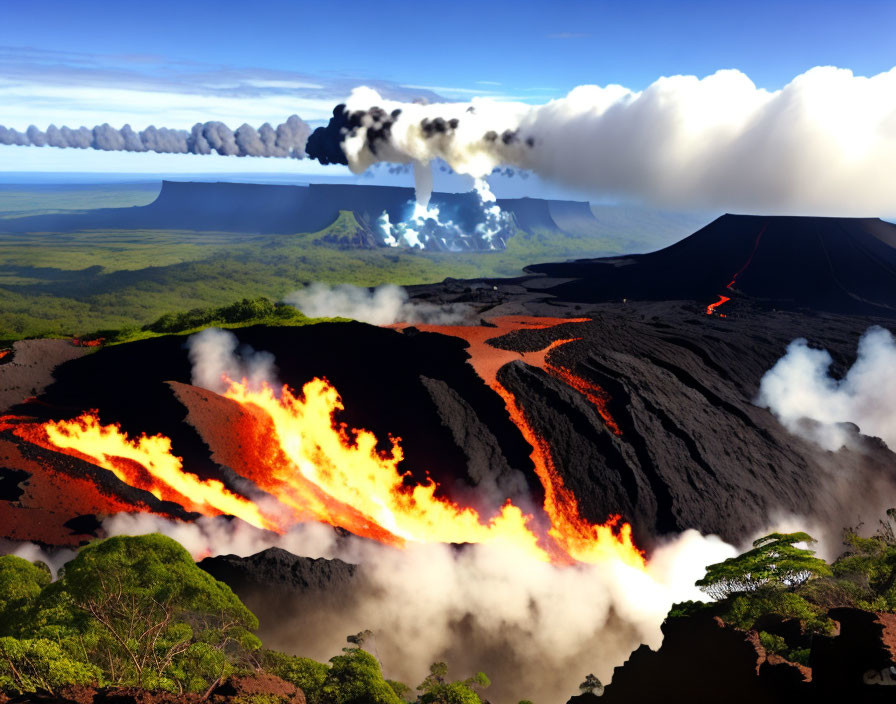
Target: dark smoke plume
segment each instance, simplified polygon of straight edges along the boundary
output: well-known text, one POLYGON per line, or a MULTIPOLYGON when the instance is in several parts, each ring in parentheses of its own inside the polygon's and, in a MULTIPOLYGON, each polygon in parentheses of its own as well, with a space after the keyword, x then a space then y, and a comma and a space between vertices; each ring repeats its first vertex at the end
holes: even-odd
POLYGON ((0 125, 0 145, 29 146, 140 152, 199 154, 217 154, 226 156, 288 158, 300 159, 305 157, 305 143, 310 133, 310 126, 295 114, 275 128, 266 123, 257 129, 245 123, 234 131, 222 122, 211 121, 194 125, 190 131, 151 126, 137 133, 127 124, 118 130, 106 123, 90 129, 85 127, 74 129, 50 125, 45 132, 32 125, 24 133, 0 125))

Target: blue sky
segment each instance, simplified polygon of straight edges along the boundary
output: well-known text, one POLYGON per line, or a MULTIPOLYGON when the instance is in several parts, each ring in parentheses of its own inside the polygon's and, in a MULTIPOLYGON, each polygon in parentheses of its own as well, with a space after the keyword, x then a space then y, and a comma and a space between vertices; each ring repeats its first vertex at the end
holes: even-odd
MULTIPOLYGON (((523 2, 286 2, 270 0, 258 4, 159 0, 150 4, 44 0, 39 5, 3 2, 0 32, 0 123, 21 129, 32 122, 43 128, 49 123, 76 125, 107 121, 114 124, 185 126, 200 119, 220 119, 235 127, 242 122, 281 121, 294 111, 308 120, 321 120, 354 85, 373 84, 392 97, 466 99, 479 94, 534 103, 561 96, 577 85, 618 83, 639 91, 662 75, 685 74, 706 75, 722 68, 738 68, 759 86, 774 90, 814 65, 838 65, 869 76, 896 66, 893 32, 896 27, 896 3, 890 2, 523 2)), ((94 153, 89 158, 46 148, 0 147, 0 171, 35 170, 234 170, 233 159, 209 156, 200 166, 190 156, 94 153)), ((283 167, 265 160, 241 160, 240 169, 276 171, 283 167)))

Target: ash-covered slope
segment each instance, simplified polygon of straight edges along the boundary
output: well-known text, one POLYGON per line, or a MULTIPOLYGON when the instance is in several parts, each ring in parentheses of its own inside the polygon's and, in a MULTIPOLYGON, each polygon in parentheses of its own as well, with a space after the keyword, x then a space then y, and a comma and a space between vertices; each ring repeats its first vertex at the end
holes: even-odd
POLYGON ((798 307, 836 312, 896 316, 896 225, 873 218, 780 217, 724 215, 689 237, 665 249, 649 254, 530 266, 528 271, 553 277, 575 279, 546 289, 562 300, 588 302, 619 300, 694 300, 712 302, 720 295, 758 298, 779 307, 798 307))
MULTIPOLYGON (((814 516, 836 528, 855 520, 859 505, 867 508, 896 486, 896 456, 878 441, 858 438, 855 448, 830 454, 788 432, 769 412, 754 405, 760 379, 796 336, 830 349, 841 372, 854 360, 857 340, 874 319, 771 311, 745 303, 727 319, 706 315, 699 304, 674 303, 598 304, 585 311, 590 319, 537 330, 525 327, 487 343, 487 349, 511 351, 496 379, 518 400, 532 429, 546 442, 558 471, 576 497, 585 518, 598 523, 617 513, 632 523, 639 544, 649 547, 659 535, 694 528, 736 542, 781 515, 814 516), (557 340, 570 340, 546 356, 555 372, 513 360, 518 353, 544 349, 557 340), (579 384, 563 379, 563 369, 605 394, 605 408, 598 409, 579 384)), ((241 342, 275 354, 281 379, 297 388, 315 376, 329 378, 346 404, 338 419, 374 432, 387 450, 389 435, 400 437, 405 456, 401 467, 422 482, 429 473, 453 499, 491 513, 505 500, 507 487, 521 488, 536 513, 544 500, 527 439, 509 416, 502 398, 468 364, 470 348, 449 329, 437 332, 396 331, 354 323, 292 328, 248 328, 237 331, 241 342)), ((228 477, 233 472, 218 463, 237 456, 238 432, 209 432, 207 415, 214 406, 205 393, 175 393, 168 381, 190 384, 190 369, 183 338, 167 337, 108 348, 60 366, 54 383, 36 401, 12 409, 15 413, 43 418, 69 417, 96 407, 103 423, 119 422, 130 435, 162 433, 173 440, 173 452, 199 477, 228 477)), ((64 476, 48 451, 25 463, 28 446, 6 430, 3 466, 8 470, 64 476)), ((16 511, 16 536, 27 530, 28 505, 16 511)), ((45 542, 52 521, 42 514, 41 533, 45 542)), ((59 526, 75 516, 58 515, 59 526)), ((39 479, 21 481, 25 490, 39 479)), ((486 338, 499 334, 486 327, 486 338)), ((59 540, 72 540, 65 529, 59 540)))

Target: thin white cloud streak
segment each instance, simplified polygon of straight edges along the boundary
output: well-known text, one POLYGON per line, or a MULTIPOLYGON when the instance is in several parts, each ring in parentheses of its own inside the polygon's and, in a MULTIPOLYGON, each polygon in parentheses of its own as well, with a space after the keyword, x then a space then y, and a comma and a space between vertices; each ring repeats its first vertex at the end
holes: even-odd
POLYGON ((868 329, 859 341, 857 359, 842 379, 834 379, 828 372, 833 361, 828 351, 810 348, 805 338, 796 340, 789 345, 786 354, 762 377, 757 404, 771 410, 790 431, 815 442, 825 449, 835 451, 849 444, 852 433, 841 424, 851 423, 857 426, 862 434, 881 438, 891 450, 896 450, 896 342, 888 330, 876 326, 868 329))

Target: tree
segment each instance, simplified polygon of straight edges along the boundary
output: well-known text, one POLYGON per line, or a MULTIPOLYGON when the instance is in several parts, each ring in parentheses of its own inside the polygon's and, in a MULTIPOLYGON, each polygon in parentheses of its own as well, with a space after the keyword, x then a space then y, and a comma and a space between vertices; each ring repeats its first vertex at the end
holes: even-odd
POLYGON ((396 680, 387 679, 386 682, 400 700, 404 702, 413 702, 415 698, 411 687, 404 683, 396 680))
POLYGON ((328 675, 329 669, 328 665, 308 658, 288 655, 274 651, 267 650, 262 653, 261 663, 263 668, 275 675, 295 685, 304 692, 307 704, 317 704, 321 699, 322 691, 328 675))
POLYGON ((858 606, 879 611, 891 611, 896 609, 896 530, 893 525, 896 521, 896 509, 888 509, 886 521, 881 520, 877 532, 866 539, 858 534, 860 527, 845 529, 844 534, 844 543, 847 548, 846 552, 837 559, 833 565, 834 573, 839 576, 850 578, 860 583, 869 598, 859 601, 858 606))
POLYGON ((580 691, 584 693, 594 694, 597 696, 601 696, 604 691, 604 686, 598 678, 593 673, 589 673, 585 679, 579 686, 580 691))
POLYGON ((43 588, 51 582, 50 569, 42 562, 32 563, 22 558, 11 555, 0 556, 0 636, 17 636, 28 619, 30 611, 43 588))
POLYGON ((257 620, 228 587, 197 567, 187 551, 173 539, 156 534, 134 537, 116 537, 94 542, 83 548, 66 567, 60 580, 46 587, 39 598, 35 623, 42 633, 73 644, 93 664, 99 667, 112 683, 180 691, 204 689, 230 672, 233 659, 243 651, 256 649, 261 644, 251 632, 259 627, 257 620))
POLYGON ((787 533, 774 533, 755 540, 752 549, 736 557, 709 566, 705 577, 695 584, 714 599, 723 599, 736 593, 751 592, 765 585, 795 589, 813 577, 832 575, 831 569, 824 561, 814 556, 814 550, 796 547, 797 544, 815 544, 815 540, 805 532, 787 533))
POLYGON ((379 663, 373 655, 359 648, 346 648, 342 655, 335 656, 330 661, 331 665, 321 691, 320 704, 404 704, 396 694, 383 677, 379 663))
POLYGON ((448 666, 443 662, 435 662, 430 667, 430 673, 417 688, 422 692, 419 698, 420 704, 483 704, 478 691, 490 686, 490 680, 484 673, 480 672, 464 681, 450 682, 447 679, 448 666))
POLYGON ((53 693, 60 687, 70 684, 88 684, 100 680, 100 672, 88 663, 78 661, 69 655, 59 643, 45 639, 21 640, 9 637, 0 637, 0 692, 21 694, 41 689, 53 693))

